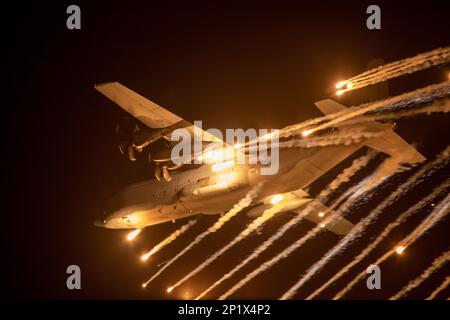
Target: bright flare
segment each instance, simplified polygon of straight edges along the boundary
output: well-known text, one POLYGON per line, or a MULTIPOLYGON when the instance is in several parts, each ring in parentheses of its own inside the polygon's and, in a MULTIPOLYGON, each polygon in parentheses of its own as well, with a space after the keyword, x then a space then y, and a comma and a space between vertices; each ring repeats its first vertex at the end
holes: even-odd
POLYGON ((176 239, 185 232, 191 227, 196 224, 196 220, 190 220, 189 222, 178 229, 171 234, 158 244, 155 246, 149 251, 141 256, 141 260, 144 261, 148 260, 148 258, 159 251, 167 245, 174 241, 176 239))
POLYGON ((350 82, 346 84, 346 88, 349 89, 351 89, 354 85, 354 84, 350 82))
POLYGON ((335 87, 337 88, 335 89, 339 89, 345 86, 347 83, 346 81, 341 81, 337 83, 335 87))
POLYGON ((167 293, 171 293, 173 289, 173 287, 169 287, 168 289, 167 287, 167 293))
POLYGON ((324 216, 324 212, 319 212, 318 215, 319 217, 323 217, 324 216))
POLYGON ((335 93, 338 95, 342 95, 345 91, 346 90, 341 90, 343 89, 339 90, 335 93))
POLYGON ((130 241, 131 241, 136 238, 139 233, 141 233, 142 229, 137 229, 131 232, 127 235, 127 240, 130 241))
POLYGON ((302 132, 302 135, 305 137, 309 135, 314 131, 312 130, 306 130, 302 132))
POLYGON ((234 146, 235 149, 239 149, 243 146, 242 145, 238 143, 234 145, 234 146))
POLYGON ((150 256, 152 255, 152 251, 148 252, 147 253, 142 255, 141 258, 142 261, 147 261, 150 256))
POLYGON ((284 196, 280 194, 276 194, 278 195, 275 195, 271 198, 270 203, 274 205, 280 202, 284 199, 284 196))
POLYGON ((215 151, 210 151, 206 152, 205 157, 207 160, 214 161, 218 161, 222 160, 223 156, 223 152, 217 150, 215 151))
POLYGON ((219 171, 228 168, 232 167, 234 164, 234 162, 232 161, 225 161, 227 162, 218 163, 213 165, 212 168, 213 171, 219 171))
POLYGON ((405 248, 406 247, 399 245, 401 246, 398 246, 395 250, 398 255, 402 254, 404 252, 405 248))

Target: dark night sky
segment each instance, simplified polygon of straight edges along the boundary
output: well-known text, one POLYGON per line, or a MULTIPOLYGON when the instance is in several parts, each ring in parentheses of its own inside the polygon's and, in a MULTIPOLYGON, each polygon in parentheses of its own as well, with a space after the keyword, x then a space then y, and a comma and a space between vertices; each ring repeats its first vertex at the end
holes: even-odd
MULTIPOLYGON (((382 10, 382 31, 368 31, 365 26, 367 1, 311 2, 248 1, 243 5, 236 1, 192 2, 95 2, 61 2, 55 4, 18 4, 4 12, 8 59, 7 88, 12 99, 3 106, 5 207, 3 212, 2 244, 4 275, 2 295, 9 298, 131 299, 166 298, 165 288, 239 232, 249 220, 242 214, 199 246, 145 291, 139 287, 157 265, 172 256, 217 218, 203 215, 193 230, 155 256, 151 263, 144 265, 138 261, 139 254, 160 241, 186 221, 150 227, 133 245, 124 241, 125 232, 100 229, 92 225, 93 219, 102 212, 109 196, 126 185, 153 177, 146 161, 132 163, 118 153, 114 127, 126 113, 93 89, 95 83, 116 81, 168 108, 188 121, 203 120, 205 128, 278 128, 320 115, 312 102, 328 97, 336 81, 363 72, 368 61, 379 57, 393 61, 449 44, 448 9, 444 1, 379 3, 382 10), (68 291, 65 286, 65 268, 75 263, 82 268, 82 291, 68 291), (78 3, 82 11, 82 30, 73 32, 66 29, 66 6, 78 3)), ((346 298, 377 299, 389 297, 419 273, 449 245, 448 220, 437 226, 401 258, 394 257, 382 266, 382 291, 369 291, 362 285, 357 286, 346 298)), ((297 280, 301 273, 333 246, 338 237, 325 232, 286 260, 240 290, 234 298, 277 298, 297 280)), ((303 298, 348 262, 393 218, 448 176, 441 172, 395 205, 359 240, 307 284, 304 292, 296 297, 303 298)), ((399 121, 397 132, 410 142, 415 141, 423 154, 431 158, 448 144, 449 115, 434 115, 399 121)), ((172 295, 176 298, 191 297, 216 279, 289 218, 289 214, 282 214, 266 225, 261 235, 253 235, 172 295)), ((390 82, 391 93, 396 94, 446 79, 448 68, 436 68, 390 82)), ((396 231, 364 262, 370 262, 390 248, 426 215, 426 209, 396 231)), ((303 234, 312 225, 306 222, 295 228, 266 254, 238 274, 243 275, 303 234)), ((426 297, 449 273, 448 267, 442 269, 407 297, 419 299, 426 297)), ((394 183, 382 189, 371 204, 354 211, 348 219, 358 219, 405 178, 408 174, 397 177, 394 183)), ((328 298, 352 278, 353 271, 320 297, 328 298)), ((327 176, 315 188, 321 187, 333 177, 327 176)), ((223 292, 223 286, 210 297, 223 292)))

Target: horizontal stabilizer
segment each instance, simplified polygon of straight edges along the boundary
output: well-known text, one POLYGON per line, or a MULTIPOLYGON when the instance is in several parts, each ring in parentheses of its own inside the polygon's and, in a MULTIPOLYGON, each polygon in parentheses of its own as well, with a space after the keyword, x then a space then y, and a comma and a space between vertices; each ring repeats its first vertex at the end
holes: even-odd
MULTIPOLYGON (((373 131, 385 131, 387 132, 380 137, 366 141, 364 144, 376 150, 387 154, 394 157, 399 157, 403 163, 417 163, 425 161, 426 158, 397 134, 392 130, 386 130, 387 125, 374 121, 366 121, 359 124, 355 124, 355 126, 362 126, 366 129, 373 131)), ((339 103, 330 99, 327 99, 314 103, 324 114, 333 114, 347 109, 346 107, 339 103)), ((341 125, 345 125, 344 121, 341 125)))
MULTIPOLYGON (((327 224, 323 224, 323 221, 334 212, 317 200, 312 200, 311 204, 316 208, 310 212, 305 218, 310 221, 318 225, 322 226, 330 231, 339 235, 345 235, 353 228, 353 224, 351 222, 340 216, 335 219, 327 224)), ((298 213, 301 213, 304 208, 305 207, 293 210, 298 213)))
POLYGON ((404 140, 397 134, 391 130, 382 136, 382 137, 371 140, 366 143, 366 145, 376 150, 383 152, 392 156, 399 156, 404 163, 418 163, 422 162, 427 159, 413 147, 404 140))
POLYGON ((333 100, 329 99, 325 99, 317 102, 315 102, 316 107, 325 115, 337 113, 337 112, 342 111, 347 109, 345 106, 333 100))

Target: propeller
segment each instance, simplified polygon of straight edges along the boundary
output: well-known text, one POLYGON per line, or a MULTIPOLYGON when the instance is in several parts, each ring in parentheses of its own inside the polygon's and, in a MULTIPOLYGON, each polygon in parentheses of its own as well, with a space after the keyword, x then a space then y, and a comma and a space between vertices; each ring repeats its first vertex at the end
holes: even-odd
MULTIPOLYGON (((166 128, 158 129, 154 129, 142 128, 138 121, 133 118, 126 117, 115 127, 115 132, 121 137, 122 141, 119 145, 119 151, 123 154, 127 154, 129 159, 132 161, 136 161, 136 152, 141 153, 145 147, 158 140, 168 133, 168 131, 166 128)), ((149 159, 151 159, 151 155, 149 155, 149 159)))
MULTIPOLYGON (((185 123, 177 123, 170 127, 158 129, 150 129, 140 124, 136 119, 128 117, 124 117, 121 123, 116 126, 115 132, 121 137, 122 141, 119 145, 119 150, 123 156, 125 153, 131 161, 136 161, 136 152, 141 153, 146 147, 160 139, 175 129, 185 126, 185 123)), ((172 146, 169 141, 162 140, 164 141, 162 150, 153 150, 148 152, 148 161, 154 164, 154 175, 159 182, 163 179, 168 182, 172 179, 170 172, 179 169, 184 164, 174 164, 171 160, 171 152, 172 146)))

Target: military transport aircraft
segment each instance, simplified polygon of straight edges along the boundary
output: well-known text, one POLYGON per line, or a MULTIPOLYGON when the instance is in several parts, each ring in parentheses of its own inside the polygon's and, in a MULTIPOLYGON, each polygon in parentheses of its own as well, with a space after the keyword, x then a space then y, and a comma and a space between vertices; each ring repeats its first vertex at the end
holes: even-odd
MULTIPOLYGON (((426 160, 422 155, 393 131, 391 126, 386 130, 387 125, 373 121, 363 123, 373 131, 385 131, 386 133, 378 137, 347 145, 332 145, 320 147, 304 148, 295 147, 279 149, 279 171, 273 175, 260 175, 261 164, 247 164, 218 167, 221 170, 214 170, 214 164, 209 163, 195 164, 174 164, 171 158, 171 132, 179 128, 185 128, 194 134, 194 125, 116 82, 95 85, 97 90, 117 104, 139 121, 129 127, 127 141, 119 146, 122 153, 127 154, 132 161, 136 159, 136 152, 141 152, 148 146, 150 150, 149 158, 155 169, 155 179, 131 185, 111 199, 107 210, 102 217, 94 222, 96 226, 115 229, 136 229, 199 214, 222 214, 229 210, 253 188, 262 181, 266 181, 262 186, 259 193, 253 200, 247 213, 248 217, 257 217, 279 199, 287 197, 296 201, 285 209, 300 213, 305 204, 316 201, 316 209, 307 215, 307 219, 318 224, 330 213, 329 209, 317 200, 311 198, 304 190, 310 184, 365 145, 392 156, 399 155, 406 155, 405 162, 414 163, 426 160)), ((332 100, 328 99, 314 103, 325 114, 332 114, 347 108, 332 100)), ((341 217, 337 223, 324 226, 338 235, 346 234, 352 227, 352 223, 341 217)), ((205 131, 200 131, 202 144, 206 146, 222 141, 215 136, 205 131)))

